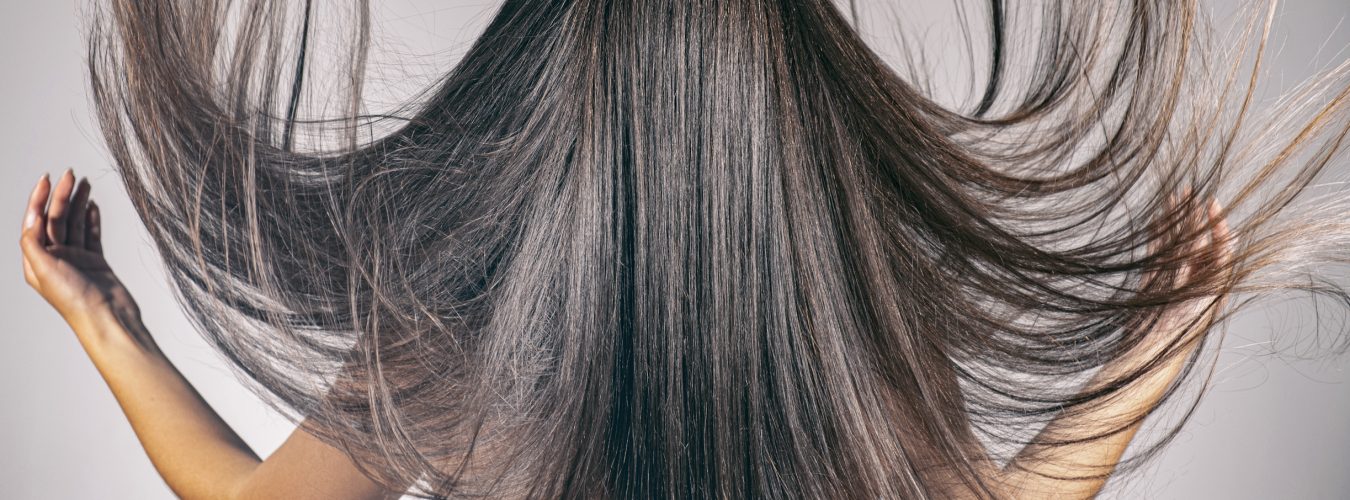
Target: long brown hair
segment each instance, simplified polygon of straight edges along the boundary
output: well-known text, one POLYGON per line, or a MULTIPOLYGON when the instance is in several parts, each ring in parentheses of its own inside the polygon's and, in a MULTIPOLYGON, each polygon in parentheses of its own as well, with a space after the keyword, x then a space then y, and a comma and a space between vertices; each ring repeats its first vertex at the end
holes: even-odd
MULTIPOLYGON (((365 2, 357 2, 339 119, 302 119, 313 9, 273 0, 226 1, 112 0, 92 17, 90 83, 103 131, 126 186, 196 324, 262 397, 348 453, 374 478, 427 496, 920 498, 935 492, 924 467, 938 462, 981 492, 970 443, 984 443, 995 453, 1034 441, 1024 430, 1104 401, 1143 371, 1131 371, 1094 392, 1079 393, 1072 382, 1136 346, 1169 307, 1194 300, 1215 309, 1222 297, 1261 298, 1281 290, 1308 291, 1344 303, 1348 295, 1318 274, 1321 265, 1347 262, 1349 231, 1344 190, 1318 194, 1350 128, 1345 65, 1310 82, 1266 116, 1250 111, 1270 19, 1257 13, 1234 44, 1220 45, 1195 1, 1047 2, 1035 16, 1013 15, 1001 0, 989 1, 987 86, 967 108, 944 108, 882 61, 828 0, 507 0, 460 63, 401 113, 363 115, 360 99, 370 30, 365 2), (1234 240, 1226 264, 1193 243, 1212 228, 1183 224, 1215 198, 1223 202, 1234 240), (392 123, 391 131, 365 140, 375 125, 392 123), (322 130, 344 132, 340 140, 318 141, 322 130)), ((1221 319, 1251 302, 1238 299, 1216 313, 1221 319)), ((1146 457, 1173 436, 1169 433, 1136 457, 1146 457)))

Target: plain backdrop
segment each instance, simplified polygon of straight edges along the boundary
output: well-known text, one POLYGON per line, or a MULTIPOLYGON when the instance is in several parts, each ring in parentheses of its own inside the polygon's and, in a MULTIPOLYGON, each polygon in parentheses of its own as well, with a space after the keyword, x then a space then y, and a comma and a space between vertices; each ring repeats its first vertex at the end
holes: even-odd
MULTIPOLYGON (((0 0, 0 226, 9 228, 10 242, 0 247, 0 429, 0 498, 169 498, 173 496, 155 472, 107 388, 62 320, 23 281, 17 238, 25 199, 40 174, 70 167, 90 178, 104 214, 107 258, 140 302, 147 324, 168 356, 211 404, 262 457, 276 449, 293 428, 244 389, 191 327, 174 301, 157 256, 111 168, 90 114, 84 69, 83 2, 0 0)), ((1181 436, 1158 460, 1127 481, 1113 479, 1102 498, 1245 499, 1350 499, 1350 358, 1305 361, 1263 355, 1273 332, 1308 323, 1310 308, 1294 306, 1239 316, 1219 358, 1214 386, 1181 436)), ((498 1, 375 1, 377 50, 371 82, 372 102, 397 102, 452 66, 491 17, 498 1)), ((1350 14, 1350 2, 1343 0, 1302 0, 1279 7, 1265 79, 1273 88, 1286 88, 1326 67, 1346 61, 1350 29, 1342 24, 1350 14)), ((888 20, 899 16, 907 26, 921 26, 914 36, 942 48, 951 10, 932 6, 946 3, 899 0, 858 0, 860 27, 880 53, 893 55, 897 41, 888 20)), ((971 86, 939 59, 929 62, 939 72, 937 95, 959 96, 971 86)), ((1340 173, 1350 172, 1350 165, 1339 164, 1340 173)))

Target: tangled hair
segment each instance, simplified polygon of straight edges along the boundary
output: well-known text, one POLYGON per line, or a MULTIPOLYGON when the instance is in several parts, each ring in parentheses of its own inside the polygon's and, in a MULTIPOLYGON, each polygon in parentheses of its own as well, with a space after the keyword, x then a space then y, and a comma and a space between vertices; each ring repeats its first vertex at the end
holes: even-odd
MULTIPOLYGON (((1238 24, 1237 43, 1221 45, 1195 1, 1046 2, 1024 12, 990 0, 984 88, 968 106, 942 106, 928 94, 918 64, 887 66, 829 0, 507 0, 459 64, 417 99, 388 114, 363 113, 362 84, 371 37, 367 6, 358 1, 348 51, 333 59, 345 78, 338 116, 306 120, 301 104, 315 57, 311 6, 275 0, 110 0, 92 16, 89 70, 100 124, 128 193, 159 250, 191 319, 262 397, 325 441, 343 449, 375 480, 420 496, 918 498, 938 495, 935 469, 988 496, 997 494, 973 468, 978 453, 1072 444, 1026 431, 1057 417, 1089 411, 1166 358, 1190 357, 1164 401, 1204 367, 1179 335, 1152 362, 1086 392, 1076 384, 1141 343, 1177 304, 1199 304, 1218 320, 1200 325, 1201 333, 1221 332, 1226 317, 1257 299, 1295 290, 1346 304, 1348 295, 1319 269, 1346 263, 1350 229, 1344 191, 1327 182, 1350 129, 1350 72, 1344 64, 1299 87, 1264 116, 1252 110, 1273 7, 1238 24), (1229 260, 1196 243, 1214 228, 1188 222, 1217 199, 1231 228, 1229 260)), ((1152 414, 1157 405, 1092 432, 1112 435, 1152 414)), ((1169 441, 1184 420, 1121 466, 1128 469, 1169 441)))

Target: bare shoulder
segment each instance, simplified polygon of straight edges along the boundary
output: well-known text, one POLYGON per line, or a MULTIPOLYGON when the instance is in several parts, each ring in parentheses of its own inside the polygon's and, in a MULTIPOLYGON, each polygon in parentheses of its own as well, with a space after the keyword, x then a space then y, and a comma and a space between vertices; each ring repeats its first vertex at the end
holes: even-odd
POLYGON ((364 475, 352 460, 341 450, 325 442, 306 430, 306 423, 302 422, 279 448, 266 458, 249 477, 238 493, 236 498, 321 498, 344 499, 396 499, 403 493, 386 490, 364 475))

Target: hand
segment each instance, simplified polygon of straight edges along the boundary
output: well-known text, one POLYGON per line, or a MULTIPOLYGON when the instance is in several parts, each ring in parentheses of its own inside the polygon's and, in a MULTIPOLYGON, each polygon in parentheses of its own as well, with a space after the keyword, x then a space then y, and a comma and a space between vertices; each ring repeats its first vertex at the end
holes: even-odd
MULTIPOLYGON (((1209 200, 1204 209, 1191 214, 1177 224, 1162 229, 1157 238, 1149 243, 1149 254, 1158 255, 1166 244, 1179 244, 1185 247, 1177 250, 1190 258, 1174 270, 1150 272, 1143 277, 1142 289, 1184 290, 1193 296, 1170 305, 1157 316, 1155 321, 1140 325, 1149 329, 1143 338, 1113 366, 1109 366, 1108 373, 1128 373, 1172 348, 1176 354, 1166 364, 1168 377, 1180 369, 1182 360, 1208 331, 1229 302, 1227 292, 1209 295, 1185 289, 1196 287, 1224 290, 1224 282, 1231 272, 1235 241, 1229 229, 1223 206, 1217 200, 1209 200), (1185 237, 1190 241, 1178 242, 1174 239, 1185 237), (1181 347, 1170 347, 1174 342, 1181 347)), ((1165 207, 1168 211, 1176 210, 1178 204, 1194 195, 1188 188, 1179 195, 1168 196, 1165 207)))
MULTIPOLYGON (((90 186, 87 179, 82 179, 77 186, 73 172, 68 169, 53 188, 46 174, 40 179, 31 194, 25 214, 20 244, 22 249, 25 279, 78 333, 96 330, 100 321, 113 320, 120 322, 126 329, 109 329, 117 331, 139 331, 140 316, 138 307, 128 291, 110 268, 103 255, 101 237, 101 215, 97 204, 90 200, 90 186)), ((147 337, 139 340, 143 344, 150 341, 147 337)))
MULTIPOLYGON (((1188 243, 1188 253, 1196 259, 1184 264, 1176 273, 1174 282, 1178 287, 1199 286, 1215 286, 1230 273, 1234 250, 1234 240, 1229 230, 1224 209, 1218 201, 1210 199, 1203 214, 1195 214, 1173 229, 1180 235, 1194 235, 1194 239, 1188 243), (1217 269, 1217 273, 1203 273, 1205 267, 1217 269), (1199 278, 1207 281, 1191 283, 1199 278)), ((1163 316, 1161 325, 1174 329, 1192 329, 1207 330, 1229 301, 1225 293, 1213 296, 1192 298, 1173 307, 1163 316)), ((1174 208, 1178 201, 1174 198, 1169 201, 1169 208, 1174 208)), ((1188 188, 1182 195, 1189 198, 1193 194, 1188 188)))

